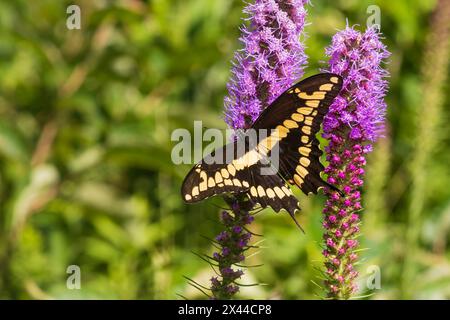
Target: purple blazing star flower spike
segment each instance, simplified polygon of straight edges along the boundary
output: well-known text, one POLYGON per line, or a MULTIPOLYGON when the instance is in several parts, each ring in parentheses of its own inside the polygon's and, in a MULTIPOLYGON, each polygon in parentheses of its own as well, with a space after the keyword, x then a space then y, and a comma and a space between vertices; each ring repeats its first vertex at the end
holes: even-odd
POLYGON ((299 38, 304 29, 306 12, 304 6, 309 0, 255 0, 254 4, 249 4, 244 11, 248 16, 249 25, 242 28, 242 35, 240 39, 245 47, 236 53, 231 79, 227 87, 229 94, 225 99, 225 120, 232 129, 247 129, 256 120, 262 110, 303 75, 303 68, 307 60, 304 50, 304 46, 299 38))
POLYGON ((221 221, 224 225, 227 231, 223 231, 216 238, 217 244, 222 248, 220 253, 218 252, 213 253, 213 259, 216 262, 220 278, 214 276, 211 280, 211 291, 215 299, 228 299, 238 292, 239 288, 234 282, 244 274, 240 269, 236 270, 231 267, 235 264, 242 262, 245 258, 243 254, 244 250, 248 249, 247 243, 251 236, 249 232, 245 230, 244 226, 252 221, 250 213, 244 210, 240 210, 233 205, 233 215, 226 211, 222 212, 221 221))
MULTIPOLYGON (((228 85, 228 95, 225 99, 225 120, 232 129, 245 129, 250 127, 264 108, 302 76, 306 58, 304 51, 304 46, 300 40, 305 24, 306 11, 304 6, 309 0, 255 0, 254 3, 248 4, 244 11, 247 15, 248 26, 242 27, 242 35, 240 39, 243 44, 244 48, 236 53, 230 81, 228 85)), ((216 277, 211 280, 211 291, 215 299, 230 299, 240 288, 233 282, 244 274, 242 270, 233 270, 233 265, 244 260, 244 252, 249 248, 248 243, 252 235, 243 227, 253 222, 253 217, 249 212, 252 208, 242 199, 232 199, 231 204, 231 213, 223 212, 221 220, 226 229, 226 233, 222 232, 216 240, 221 248, 219 252, 214 253, 213 257, 218 266, 220 277, 216 277)))
POLYGON ((344 196, 339 196, 337 192, 330 190, 326 190, 328 198, 324 210, 324 235, 325 249, 323 253, 325 260, 326 276, 325 285, 327 289, 329 298, 348 299, 357 289, 353 281, 358 275, 357 271, 353 270, 353 265, 357 257, 355 250, 358 246, 358 240, 360 219, 357 212, 361 210, 361 194, 357 189, 363 185, 364 168, 366 161, 365 154, 372 150, 372 143, 382 134, 386 107, 384 97, 387 90, 387 83, 384 79, 389 74, 379 66, 390 54, 380 40, 380 34, 377 29, 373 27, 368 29, 363 33, 349 27, 333 36, 332 44, 326 49, 326 54, 330 57, 329 67, 326 71, 341 75, 344 81, 342 90, 331 106, 324 122, 324 137, 330 141, 325 150, 329 164, 324 170, 328 175, 328 181, 344 192, 344 196))

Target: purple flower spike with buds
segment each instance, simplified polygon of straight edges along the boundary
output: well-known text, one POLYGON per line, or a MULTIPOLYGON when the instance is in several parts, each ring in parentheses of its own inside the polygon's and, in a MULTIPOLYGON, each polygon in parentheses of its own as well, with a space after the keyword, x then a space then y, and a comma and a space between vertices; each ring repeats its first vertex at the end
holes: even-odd
MULTIPOLYGON (((309 0, 257 0, 247 5, 244 11, 248 17, 246 26, 242 27, 242 35, 240 39, 244 48, 236 53, 230 82, 228 84, 228 95, 225 99, 225 120, 232 129, 246 129, 250 127, 264 109, 297 80, 303 76, 303 67, 306 62, 304 46, 300 40, 305 24, 306 11, 304 6, 309 0)), ((220 276, 211 279, 211 291, 215 299, 230 299, 240 290, 234 281, 243 275, 242 270, 234 270, 233 265, 242 262, 245 258, 244 253, 247 249, 251 234, 245 230, 244 225, 252 223, 253 219, 249 212, 253 208, 248 206, 245 197, 230 200, 232 214, 224 212, 221 220, 226 229, 216 239, 221 248, 219 252, 214 253, 213 258, 217 263, 220 276)))
POLYGON ((329 164, 325 171, 328 175, 328 181, 344 192, 344 197, 332 190, 326 190, 328 198, 324 211, 324 242, 325 248, 323 252, 325 260, 325 285, 329 298, 340 299, 348 299, 357 289, 354 281, 358 274, 353 268, 357 256, 355 252, 358 246, 358 240, 360 219, 358 213, 361 209, 361 195, 358 189, 362 186, 366 161, 366 154, 372 150, 372 144, 382 133, 385 115, 386 105, 384 99, 387 88, 387 83, 384 79, 389 74, 379 66, 390 54, 380 40, 380 34, 376 28, 369 28, 364 34, 347 26, 345 30, 339 32, 333 37, 332 44, 326 49, 326 53, 330 58, 327 71, 341 75, 344 80, 342 91, 330 107, 329 112, 324 120, 324 136, 330 143, 325 149, 329 164))
POLYGON ((233 211, 233 215, 226 211, 222 212, 221 221, 227 230, 222 232, 216 238, 217 244, 222 248, 220 252, 213 253, 213 259, 215 260, 220 277, 215 277, 211 279, 211 291, 215 299, 229 299, 239 291, 239 287, 234 282, 243 275, 243 271, 239 269, 234 269, 233 265, 241 262, 245 259, 243 253, 248 247, 248 242, 252 234, 245 230, 244 226, 252 221, 252 217, 247 210, 240 210, 236 205, 232 205, 233 211))
POLYGON ((307 60, 304 50, 304 45, 298 40, 304 29, 306 12, 304 6, 309 0, 256 0, 247 6, 244 11, 248 16, 248 26, 243 26, 241 41, 245 47, 236 53, 231 80, 228 85, 229 94, 225 99, 225 120, 232 129, 244 129, 249 128, 263 110, 275 99, 303 75, 303 67, 307 60))

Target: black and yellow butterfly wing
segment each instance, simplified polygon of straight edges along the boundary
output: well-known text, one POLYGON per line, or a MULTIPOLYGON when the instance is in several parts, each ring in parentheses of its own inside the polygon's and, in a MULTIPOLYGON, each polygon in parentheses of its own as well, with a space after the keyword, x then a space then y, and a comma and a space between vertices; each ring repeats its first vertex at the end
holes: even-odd
POLYGON ((268 167, 267 163, 262 160, 265 154, 256 148, 251 149, 245 148, 241 150, 237 146, 238 142, 236 141, 216 150, 193 167, 184 180, 181 191, 184 201, 188 203, 192 203, 200 201, 215 195, 226 193, 247 193, 250 199, 264 207, 271 206, 277 213, 282 209, 287 210, 292 216, 299 207, 297 199, 281 176, 275 172, 273 174, 261 175, 261 169, 268 167), (212 158, 217 159, 216 163, 212 162, 212 158), (230 157, 230 152, 234 155, 230 157))
POLYGON ((248 195, 251 200, 260 204, 263 208, 270 206, 276 213, 283 209, 289 213, 294 220, 296 224, 300 227, 295 218, 295 211, 300 210, 298 199, 294 195, 284 180, 279 174, 267 175, 261 175, 260 171, 263 165, 261 164, 250 171, 251 179, 253 183, 248 191, 248 195))
POLYGON ((236 141, 216 150, 196 164, 187 175, 182 185, 181 191, 184 202, 191 203, 197 202, 218 194, 227 193, 240 193, 245 192, 250 189, 251 182, 248 167, 241 166, 237 166, 237 161, 243 154, 239 154, 240 149, 236 147, 237 143, 236 141), (215 163, 213 158, 217 160, 215 163))
POLYGON ((321 186, 331 186, 320 178, 320 174, 324 168, 319 159, 322 153, 319 147, 319 142, 316 136, 329 107, 342 88, 342 77, 332 74, 319 74, 308 78, 294 85, 273 102, 260 116, 253 125, 253 129, 271 129, 279 130, 284 137, 279 142, 280 175, 292 185, 297 185, 305 194, 316 193, 321 186))
POLYGON ((286 183, 295 184, 305 193, 316 192, 321 186, 329 185, 319 177, 323 167, 319 160, 322 153, 315 135, 318 131, 329 106, 342 87, 342 80, 338 75, 330 74, 319 74, 306 79, 296 84, 285 92, 263 111, 252 127, 254 130, 267 129, 271 134, 255 147, 249 150, 239 151, 235 141, 217 150, 197 164, 188 174, 183 183, 181 192, 184 200, 188 203, 196 202, 214 195, 225 193, 247 193, 250 199, 258 203, 263 207, 270 206, 277 212, 283 209, 287 210, 293 217, 295 210, 299 209, 298 202, 286 183), (269 156, 277 145, 279 152, 279 171, 269 175, 261 175, 261 169, 268 166, 263 160, 269 156), (211 161, 212 157, 223 160, 217 162, 211 161))

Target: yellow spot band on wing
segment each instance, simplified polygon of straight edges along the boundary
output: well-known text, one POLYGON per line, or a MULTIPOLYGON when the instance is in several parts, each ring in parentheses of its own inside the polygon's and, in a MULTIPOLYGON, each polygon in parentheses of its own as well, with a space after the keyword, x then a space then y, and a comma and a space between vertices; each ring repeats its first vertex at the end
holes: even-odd
POLYGON ((303 157, 300 159, 300 163, 303 164, 301 165, 305 167, 309 166, 310 162, 310 160, 308 158, 304 157, 303 157))
POLYGON ((275 194, 273 190, 270 188, 269 187, 266 191, 268 197, 272 199, 273 198, 275 198, 275 194))
POLYGON ((298 128, 298 124, 295 121, 291 120, 285 120, 283 123, 283 125, 289 129, 298 128))
POLYGON ((337 84, 339 81, 338 77, 331 77, 330 80, 331 82, 337 84))
POLYGON ((263 197, 265 194, 264 188, 262 186, 258 186, 257 190, 258 192, 259 197, 263 197))
POLYGON ((201 171, 200 176, 201 181, 199 185, 199 190, 201 191, 205 191, 207 188, 207 175, 205 171, 201 171))
POLYGON ((289 129, 283 126, 279 125, 276 128, 276 129, 278 132, 279 139, 280 138, 285 138, 287 135, 289 131, 289 129))
POLYGON ((305 104, 309 107, 317 108, 319 106, 320 100, 308 100, 310 101, 306 101, 305 104))
POLYGON ((302 130, 304 133, 309 135, 310 133, 311 135, 311 127, 308 126, 304 126, 303 125, 302 130))
POLYGON ((285 195, 281 189, 282 188, 279 188, 278 186, 274 188, 274 191, 279 198, 282 199, 285 195))
POLYGON ((229 164, 227 167, 227 169, 231 176, 234 176, 236 173, 236 168, 232 165, 234 164, 229 164))
POLYGON ((296 171, 302 178, 306 178, 305 177, 308 173, 308 171, 303 167, 299 165, 299 166, 296 167, 296 171))
POLYGON ((301 147, 298 149, 300 154, 306 157, 308 157, 311 151, 312 150, 308 147, 301 147))
POLYGON ((221 175, 224 176, 222 177, 226 179, 229 178, 229 172, 225 169, 223 169, 225 168, 221 169, 221 175))
POLYGON ((298 96, 300 97, 298 98, 309 100, 321 100, 325 98, 325 93, 327 92, 319 91, 315 91, 313 94, 309 95, 304 92, 301 92, 298 96))
POLYGON ((297 109, 297 113, 298 112, 304 115, 310 115, 313 110, 311 107, 301 107, 297 109))
POLYGON ((323 84, 325 85, 321 85, 319 88, 319 90, 326 91, 331 91, 333 87, 333 84, 323 84))
POLYGON ((295 174, 294 176, 294 180, 297 185, 300 186, 302 185, 304 181, 303 180, 299 175, 295 174))
POLYGON ((283 192, 288 196, 292 194, 291 193, 290 189, 289 189, 285 186, 283 186, 282 188, 283 192))
POLYGON ((298 113, 295 113, 291 115, 291 117, 294 121, 299 122, 303 121, 304 120, 304 116, 303 115, 298 113))

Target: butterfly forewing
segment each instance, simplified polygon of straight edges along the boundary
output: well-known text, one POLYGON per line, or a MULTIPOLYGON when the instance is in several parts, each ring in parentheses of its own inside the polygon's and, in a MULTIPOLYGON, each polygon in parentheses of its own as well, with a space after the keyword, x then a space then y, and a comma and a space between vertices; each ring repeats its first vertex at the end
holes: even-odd
POLYGON ((263 138, 258 136, 258 144, 243 151, 236 147, 237 141, 217 150, 211 155, 206 157, 189 172, 182 185, 182 195, 184 200, 189 203, 199 201, 211 196, 223 193, 246 193, 254 201, 260 203, 262 207, 270 206, 277 212, 284 208, 293 216, 295 210, 299 209, 298 201, 287 186, 286 181, 293 185, 297 185, 305 193, 312 192, 316 193, 319 188, 328 184, 320 178, 323 167, 319 160, 322 153, 316 135, 330 104, 339 92, 342 86, 342 80, 339 76, 332 74, 320 74, 306 79, 296 84, 285 92, 263 111, 252 127, 259 135, 262 130, 266 130, 267 135, 263 138), (278 152, 279 166, 272 174, 262 174, 261 169, 267 166, 267 159, 272 157, 273 152, 278 152), (210 162, 212 155, 219 162, 210 162))
POLYGON ((318 188, 329 185, 321 179, 320 174, 323 170, 323 166, 319 160, 322 153, 319 147, 319 142, 316 137, 324 117, 330 105, 341 89, 342 85, 342 78, 333 74, 319 74, 306 79, 298 83, 286 91, 267 108, 256 121, 253 127, 257 129, 262 128, 273 129, 280 132, 281 138, 279 142, 279 174, 291 184, 296 185, 306 194, 311 192, 317 193, 318 188))

